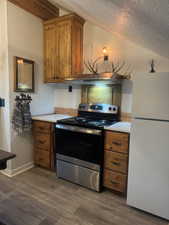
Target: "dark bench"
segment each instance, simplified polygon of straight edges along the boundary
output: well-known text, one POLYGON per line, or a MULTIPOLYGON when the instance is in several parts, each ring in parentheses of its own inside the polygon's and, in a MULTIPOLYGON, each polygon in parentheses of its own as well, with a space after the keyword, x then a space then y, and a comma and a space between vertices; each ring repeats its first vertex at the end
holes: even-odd
MULTIPOLYGON (((11 153, 0 150, 0 170, 2 170, 6 169, 7 165, 7 161, 16 157, 16 155, 11 153)), ((0 225, 6 225, 4 223, 0 221, 0 225)))
POLYGON ((6 169, 7 165, 7 161, 16 157, 16 155, 11 153, 0 150, 0 170, 2 170, 6 169))

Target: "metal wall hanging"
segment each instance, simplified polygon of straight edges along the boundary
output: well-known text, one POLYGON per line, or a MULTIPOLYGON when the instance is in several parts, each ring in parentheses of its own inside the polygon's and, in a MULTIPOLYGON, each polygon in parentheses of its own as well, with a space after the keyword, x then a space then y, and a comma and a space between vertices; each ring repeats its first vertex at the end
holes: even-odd
POLYGON ((31 103, 32 99, 30 95, 28 94, 21 93, 21 94, 16 96, 15 100, 17 103, 21 103, 21 104, 25 102, 29 104, 31 103))
POLYGON ((32 100, 31 96, 28 94, 23 94, 23 93, 18 96, 16 96, 15 100, 16 102, 13 113, 12 122, 13 127, 14 131, 16 131, 18 135, 22 135, 26 132, 30 132, 32 128, 32 119, 30 109, 30 104, 32 100))
POLYGON ((108 52, 107 47, 104 47, 102 51, 103 53, 103 55, 93 60, 90 60, 84 61, 84 64, 88 71, 94 75, 98 75, 98 78, 100 74, 108 74, 114 79, 131 79, 131 74, 132 70, 130 65, 128 65, 125 61, 119 60, 117 60, 109 61, 109 56, 108 52), (100 70, 101 66, 103 71, 100 70))
MULTIPOLYGON (((114 61, 109 61, 109 65, 111 69, 110 71, 106 71, 102 73, 107 73, 112 74, 112 78, 119 79, 126 79, 130 80, 131 79, 131 75, 132 71, 131 66, 126 63, 125 61, 117 60, 116 62, 114 61)), ((89 60, 84 62, 84 64, 90 73, 97 75, 101 74, 100 73, 98 68, 99 66, 99 61, 100 63, 101 59, 104 59, 104 55, 103 57, 100 57, 95 60, 89 60)))
POLYGON ((151 68, 150 73, 155 73, 156 72, 155 67, 155 63, 153 59, 152 60, 150 64, 151 68))

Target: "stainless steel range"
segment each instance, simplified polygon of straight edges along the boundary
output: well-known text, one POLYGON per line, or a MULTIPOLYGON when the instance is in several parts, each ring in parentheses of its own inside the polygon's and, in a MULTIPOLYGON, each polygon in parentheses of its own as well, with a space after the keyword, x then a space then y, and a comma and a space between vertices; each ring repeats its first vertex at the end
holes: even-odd
POLYGON ((101 191, 101 180, 102 174, 104 153, 103 149, 104 143, 104 127, 111 125, 119 121, 119 110, 117 106, 105 104, 79 104, 78 116, 58 121, 56 125, 55 134, 55 141, 57 176, 59 177, 97 191, 101 191))

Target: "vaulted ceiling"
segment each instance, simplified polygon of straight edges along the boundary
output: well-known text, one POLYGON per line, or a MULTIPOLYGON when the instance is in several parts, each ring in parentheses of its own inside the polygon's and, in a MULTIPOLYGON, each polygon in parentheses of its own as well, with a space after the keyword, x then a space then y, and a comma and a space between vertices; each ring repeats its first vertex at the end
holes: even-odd
POLYGON ((68 10, 75 12, 90 21, 111 32, 116 33, 129 40, 135 43, 151 50, 162 56, 169 58, 169 0, 49 0, 53 3, 58 4, 68 10))

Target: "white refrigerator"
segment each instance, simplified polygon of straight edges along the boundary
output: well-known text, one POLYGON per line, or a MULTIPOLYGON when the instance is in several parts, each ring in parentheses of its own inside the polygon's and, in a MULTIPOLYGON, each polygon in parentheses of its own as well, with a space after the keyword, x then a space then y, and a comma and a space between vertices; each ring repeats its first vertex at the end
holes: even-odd
POLYGON ((133 110, 132 114, 133 118, 132 122, 130 146, 129 161, 128 192, 127 197, 127 204, 134 207, 169 220, 169 73, 142 73, 134 75, 133 86, 133 110))

